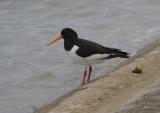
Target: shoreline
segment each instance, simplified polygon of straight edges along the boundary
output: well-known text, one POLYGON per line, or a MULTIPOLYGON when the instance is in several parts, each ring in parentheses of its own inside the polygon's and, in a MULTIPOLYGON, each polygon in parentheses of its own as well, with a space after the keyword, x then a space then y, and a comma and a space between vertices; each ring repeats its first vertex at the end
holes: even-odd
MULTIPOLYGON (((149 79, 150 77, 148 74, 146 77, 146 74, 150 73, 153 74, 150 69, 146 70, 149 73, 136 74, 131 73, 131 70, 137 65, 141 67, 141 65, 145 65, 143 68, 148 68, 145 64, 149 63, 145 61, 149 61, 148 58, 150 59, 151 56, 146 56, 149 54, 153 54, 154 57, 154 51, 159 50, 160 46, 160 40, 157 40, 152 43, 147 45, 138 51, 137 50, 137 54, 132 57, 128 60, 125 61, 121 63, 109 73, 107 73, 107 76, 100 77, 94 80, 90 83, 82 87, 80 87, 69 92, 64 95, 53 102, 40 108, 41 109, 36 109, 34 113, 62 113, 65 111, 68 113, 82 113, 80 112, 86 113, 90 113, 95 111, 103 113, 103 112, 107 110, 107 113, 112 113, 117 112, 119 113, 120 109, 121 107, 121 109, 127 105, 131 102, 135 101, 139 97, 144 95, 146 91, 146 88, 150 88, 146 85, 150 84, 153 85, 149 79), (139 83, 139 84, 143 84, 143 86, 140 92, 140 88, 132 83, 134 81, 134 80, 139 83), (117 104, 116 108, 112 109, 113 104, 117 104), (125 90, 129 92, 131 94, 125 94, 125 90), (113 93, 118 93, 121 95, 111 94, 113 93), (119 103, 115 100, 113 99, 119 99, 119 103), (132 87, 136 92, 131 91, 132 87), (129 97, 132 99, 127 100, 127 97, 129 97), (131 78, 134 79, 132 82, 131 78), (126 81, 129 79, 130 82, 126 81), (127 86, 123 85, 125 84, 129 86, 127 86), (113 101, 113 100, 117 102, 113 102, 113 101), (122 96, 125 95, 126 97, 122 96), (149 78, 144 78, 147 77, 149 78), (104 85, 105 82, 105 87, 104 85), (134 96, 137 95, 139 96, 134 96), (96 111, 99 110, 101 111, 96 111)), ((155 80, 158 79, 157 85, 160 82, 156 75, 153 76, 155 76, 155 80)), ((151 62, 155 62, 154 59, 151 59, 151 62)), ((158 72, 160 71, 158 70, 154 70, 158 72)), ((159 67, 159 64, 155 64, 158 65, 159 67)), ((160 56, 157 57, 160 58, 160 56)))

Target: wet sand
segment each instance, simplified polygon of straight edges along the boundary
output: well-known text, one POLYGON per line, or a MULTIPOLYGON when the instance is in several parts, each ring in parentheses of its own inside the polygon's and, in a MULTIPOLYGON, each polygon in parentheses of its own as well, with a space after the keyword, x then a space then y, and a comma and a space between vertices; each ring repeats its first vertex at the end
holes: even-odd
POLYGON ((120 67, 106 76, 92 82, 69 93, 58 99, 54 102, 41 108, 41 109, 35 111, 35 113, 160 113, 160 43, 158 42, 157 44, 149 49, 145 49, 144 54, 138 55, 133 58, 127 63, 123 66, 120 67), (132 73, 132 69, 133 71, 137 66, 142 69, 142 73, 132 73))

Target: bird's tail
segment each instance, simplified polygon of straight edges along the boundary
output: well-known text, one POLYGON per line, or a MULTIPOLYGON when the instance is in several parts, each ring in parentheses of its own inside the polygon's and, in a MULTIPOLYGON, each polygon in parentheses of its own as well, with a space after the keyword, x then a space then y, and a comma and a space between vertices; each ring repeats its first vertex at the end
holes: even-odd
POLYGON ((110 58, 118 57, 123 58, 129 58, 129 53, 122 51, 119 49, 111 48, 106 50, 110 50, 111 55, 107 58, 110 58))
POLYGON ((116 55, 122 58, 129 58, 129 53, 121 51, 119 51, 115 54, 118 54, 116 55))

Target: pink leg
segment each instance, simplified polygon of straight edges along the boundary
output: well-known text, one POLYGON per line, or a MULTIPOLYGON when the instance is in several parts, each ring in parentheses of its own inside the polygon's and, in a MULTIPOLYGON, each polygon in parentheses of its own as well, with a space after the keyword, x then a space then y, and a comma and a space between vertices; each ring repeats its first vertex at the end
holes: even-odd
POLYGON ((87 73, 87 65, 85 68, 84 74, 81 84, 82 85, 86 84, 85 83, 85 81, 87 73))
POLYGON ((89 71, 87 81, 88 83, 90 80, 92 69, 92 67, 93 66, 89 65, 89 71))

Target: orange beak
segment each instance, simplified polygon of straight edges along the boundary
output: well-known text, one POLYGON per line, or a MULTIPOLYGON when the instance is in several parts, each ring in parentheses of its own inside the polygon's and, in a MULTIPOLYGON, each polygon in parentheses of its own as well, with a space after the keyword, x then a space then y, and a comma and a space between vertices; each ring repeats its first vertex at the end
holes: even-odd
POLYGON ((54 43, 63 38, 63 36, 61 35, 55 38, 55 39, 48 43, 48 46, 52 45, 54 43))

